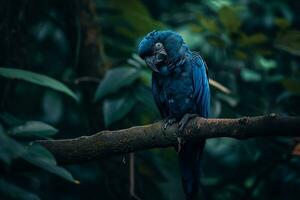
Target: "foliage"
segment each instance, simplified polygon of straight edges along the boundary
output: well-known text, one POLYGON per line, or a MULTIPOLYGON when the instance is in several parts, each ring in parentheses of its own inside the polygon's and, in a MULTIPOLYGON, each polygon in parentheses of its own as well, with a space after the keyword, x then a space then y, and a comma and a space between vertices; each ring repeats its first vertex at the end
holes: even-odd
MULTIPOLYGON (((33 143, 34 139, 55 138, 71 138, 94 133, 105 128, 116 129, 151 123, 160 118, 151 93, 151 73, 142 60, 135 54, 138 41, 148 32, 154 29, 173 29, 181 34, 187 43, 194 51, 198 51, 207 62, 210 77, 230 89, 231 93, 225 93, 212 86, 212 109, 211 117, 237 117, 247 115, 258 115, 275 112, 284 115, 299 115, 300 81, 299 77, 300 23, 297 17, 300 5, 297 1, 290 1, 198 0, 183 1, 133 0, 128 1, 114 0, 63 1, 53 0, 52 1, 26 2, 4 1, 0 2, 0 67, 0 199, 131 199, 129 192, 129 165, 127 155, 105 159, 85 164, 67 166, 68 171, 57 164, 53 156, 44 148, 33 143)), ((207 199, 299 199, 299 160, 296 140, 283 138, 253 139, 245 141, 223 138, 208 140, 203 159, 204 166, 202 182, 207 199)), ((183 199, 175 150, 170 149, 157 149, 136 153, 135 165, 136 193, 141 199, 183 199)))
MULTIPOLYGON (((9 174, 11 173, 14 168, 18 170, 26 170, 26 166, 18 166, 17 163, 23 160, 29 163, 29 168, 31 164, 44 170, 57 175, 71 182, 78 183, 67 170, 62 167, 57 166, 55 159, 49 151, 44 147, 40 145, 27 142, 21 139, 28 138, 45 138, 54 135, 57 131, 55 128, 42 122, 34 121, 28 121, 24 123, 15 119, 8 114, 1 114, 1 121, 4 122, 0 124, 0 152, 1 170, 9 174)), ((22 174, 15 174, 13 178, 3 176, 0 180, 0 186, 1 196, 5 198, 32 199, 39 199, 38 196, 27 191, 14 184, 7 182, 7 179, 16 181, 27 177, 22 174)), ((34 178, 29 176, 28 179, 30 180, 34 178)))
POLYGON ((13 79, 19 79, 34 83, 39 85, 48 87, 58 91, 60 91, 72 97, 77 100, 77 98, 75 94, 67 87, 63 84, 58 81, 46 76, 39 74, 23 70, 18 69, 6 68, 0 68, 0 76, 13 79))

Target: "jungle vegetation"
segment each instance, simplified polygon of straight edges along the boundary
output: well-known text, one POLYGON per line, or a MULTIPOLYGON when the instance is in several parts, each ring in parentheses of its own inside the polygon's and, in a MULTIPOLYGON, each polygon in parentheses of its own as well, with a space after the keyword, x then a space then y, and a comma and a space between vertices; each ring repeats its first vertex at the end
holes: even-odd
MULTIPOLYGON (((130 194, 129 155, 114 156, 91 162, 72 165, 58 166, 52 154, 43 146, 31 143, 37 139, 48 139, 73 138, 85 135, 90 135, 105 129, 113 130, 149 124, 160 118, 151 93, 151 72, 136 54, 138 41, 147 33, 153 30, 172 29, 181 34, 191 49, 200 53, 207 63, 210 77, 229 89, 224 91, 211 86, 212 101, 210 118, 235 118, 243 116, 253 116, 275 113, 285 116, 295 116, 300 114, 300 23, 299 15, 300 2, 296 0, 177 0, 173 1, 169 0, 67 0, 63 1, 53 0, 34 1, 0 0, 0 199, 48 200, 85 199, 134 199, 130 194), (26 161, 25 169, 19 169, 18 160, 26 161)), ((217 200, 281 199, 298 200, 300 196, 300 147, 299 140, 292 138, 273 137, 271 138, 258 138, 241 141, 228 138, 209 139, 204 152, 203 189, 208 199, 217 200)), ((173 148, 155 149, 135 153, 135 192, 140 199, 178 200, 183 198, 178 170, 177 155, 173 148)))

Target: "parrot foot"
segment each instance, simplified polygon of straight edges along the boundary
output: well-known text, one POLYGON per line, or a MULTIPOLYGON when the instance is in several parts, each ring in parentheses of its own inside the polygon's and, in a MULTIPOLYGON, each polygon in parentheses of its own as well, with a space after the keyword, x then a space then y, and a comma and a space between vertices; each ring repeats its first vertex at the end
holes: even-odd
POLYGON ((187 113, 189 114, 185 114, 180 121, 179 124, 178 132, 181 134, 182 134, 183 130, 186 126, 188 124, 189 120, 193 118, 198 117, 198 115, 196 114, 191 114, 187 113))
POLYGON ((162 128, 164 132, 168 127, 174 125, 172 124, 176 123, 176 120, 177 119, 168 117, 164 123, 162 127, 162 128))
POLYGON ((184 128, 185 128, 190 119, 197 117, 199 116, 196 114, 191 114, 187 113, 189 114, 185 114, 180 121, 178 125, 177 138, 178 143, 177 152, 178 153, 180 152, 182 144, 184 144, 185 141, 184 140, 182 136, 184 128))

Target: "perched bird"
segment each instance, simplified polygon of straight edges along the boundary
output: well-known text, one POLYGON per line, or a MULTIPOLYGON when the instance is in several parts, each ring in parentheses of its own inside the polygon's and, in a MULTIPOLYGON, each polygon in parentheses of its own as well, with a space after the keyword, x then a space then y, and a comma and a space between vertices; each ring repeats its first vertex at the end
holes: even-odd
POLYGON ((178 33, 168 30, 166 31, 153 31, 147 34, 138 45, 138 54, 152 70, 152 91, 156 103, 162 116, 166 121, 163 127, 164 129, 176 122, 179 123, 178 133, 179 145, 177 149, 182 182, 186 200, 192 200, 197 198, 199 187, 199 181, 201 162, 201 156, 206 140, 181 142, 180 135, 190 119, 197 116, 207 118, 210 110, 210 92, 208 80, 206 64, 200 56, 192 52, 184 42, 182 37, 178 33))

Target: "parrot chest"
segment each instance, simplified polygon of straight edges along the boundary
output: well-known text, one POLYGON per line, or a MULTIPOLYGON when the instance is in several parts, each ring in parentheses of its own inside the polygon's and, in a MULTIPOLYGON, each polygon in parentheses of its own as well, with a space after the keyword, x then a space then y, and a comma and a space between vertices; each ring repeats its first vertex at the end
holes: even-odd
POLYGON ((191 73, 188 68, 183 68, 182 71, 175 72, 169 76, 164 76, 159 79, 159 84, 161 89, 159 93, 159 97, 161 102, 165 105, 165 108, 170 117, 181 118, 184 114, 188 113, 192 113, 196 111, 195 104, 193 98, 194 91, 193 86, 193 82, 191 73))

